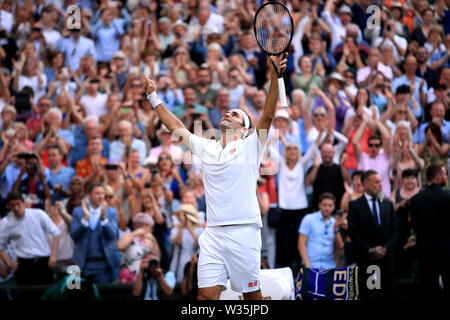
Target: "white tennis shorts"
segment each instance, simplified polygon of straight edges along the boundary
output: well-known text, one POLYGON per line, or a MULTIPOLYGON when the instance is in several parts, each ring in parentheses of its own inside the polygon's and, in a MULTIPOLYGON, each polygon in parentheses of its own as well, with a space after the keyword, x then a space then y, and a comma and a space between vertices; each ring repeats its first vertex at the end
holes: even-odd
POLYGON ((202 288, 220 285, 226 288, 227 280, 229 277, 232 290, 241 293, 253 292, 259 290, 260 286, 261 241, 261 232, 260 227, 256 224, 246 224, 242 225, 238 225, 211 227, 206 227, 199 238, 200 253, 198 263, 198 287, 202 288))

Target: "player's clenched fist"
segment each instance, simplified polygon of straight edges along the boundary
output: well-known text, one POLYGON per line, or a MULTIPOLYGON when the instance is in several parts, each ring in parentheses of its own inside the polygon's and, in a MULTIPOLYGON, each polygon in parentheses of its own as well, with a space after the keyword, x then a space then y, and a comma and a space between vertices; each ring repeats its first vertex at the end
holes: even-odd
POLYGON ((151 94, 151 93, 155 91, 156 85, 154 81, 146 77, 144 81, 144 88, 147 96, 151 94))

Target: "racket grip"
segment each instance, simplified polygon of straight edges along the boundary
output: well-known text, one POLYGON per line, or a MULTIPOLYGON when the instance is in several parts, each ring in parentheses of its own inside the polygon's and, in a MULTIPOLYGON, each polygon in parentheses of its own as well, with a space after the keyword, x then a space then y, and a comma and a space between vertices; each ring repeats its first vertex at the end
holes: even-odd
POLYGON ((279 97, 281 105, 281 107, 286 108, 288 107, 286 95, 285 86, 283 77, 279 77, 278 80, 279 97))

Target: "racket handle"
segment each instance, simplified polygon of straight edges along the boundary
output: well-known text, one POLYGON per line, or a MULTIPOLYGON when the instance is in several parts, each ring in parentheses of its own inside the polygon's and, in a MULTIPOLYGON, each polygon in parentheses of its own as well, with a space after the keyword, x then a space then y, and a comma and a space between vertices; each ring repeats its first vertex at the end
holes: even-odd
POLYGON ((286 95, 285 86, 283 77, 279 77, 278 80, 279 97, 280 99, 281 107, 286 108, 288 107, 286 95))

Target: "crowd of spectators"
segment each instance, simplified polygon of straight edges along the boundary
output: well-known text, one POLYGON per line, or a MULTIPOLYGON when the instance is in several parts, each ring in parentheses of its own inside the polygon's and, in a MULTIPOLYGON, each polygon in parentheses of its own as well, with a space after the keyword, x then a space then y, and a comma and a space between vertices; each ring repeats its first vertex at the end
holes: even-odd
MULTIPOLYGON (((76 263, 94 283, 133 283, 133 295, 156 300, 158 288, 167 296, 180 286, 183 296, 193 296, 198 239, 208 220, 200 161, 173 138, 143 94, 144 76, 156 80, 159 99, 194 133, 217 139, 220 119, 228 109, 239 108, 247 113, 255 127, 263 111, 270 78, 266 57, 258 47, 253 34, 253 17, 262 0, 130 0, 126 1, 84 0, 3 0, 0 9, 0 209, 0 282, 15 281, 20 284, 49 283, 46 262, 54 271, 52 283, 64 275, 66 266, 76 263), (44 274, 38 281, 28 274, 35 264, 44 274), (67 9, 74 4, 80 11, 80 17, 72 16, 67 9), (24 210, 29 219, 19 225, 24 210)), ((284 77, 290 107, 278 110, 272 124, 257 191, 263 222, 262 268, 291 267, 295 276, 300 266, 341 267, 354 263, 347 219, 349 202, 363 196, 364 171, 376 170, 381 177, 384 197, 393 201, 400 229, 394 251, 396 279, 417 277, 415 236, 405 203, 428 183, 425 171, 435 163, 449 168, 450 142, 450 2, 445 0, 393 0, 371 2, 366 0, 280 0, 290 8, 295 28, 284 77), (305 235, 324 224, 326 238, 314 234, 306 244, 305 235), (307 247, 319 255, 308 258, 307 247), (319 210, 327 217, 308 215, 319 210)))

